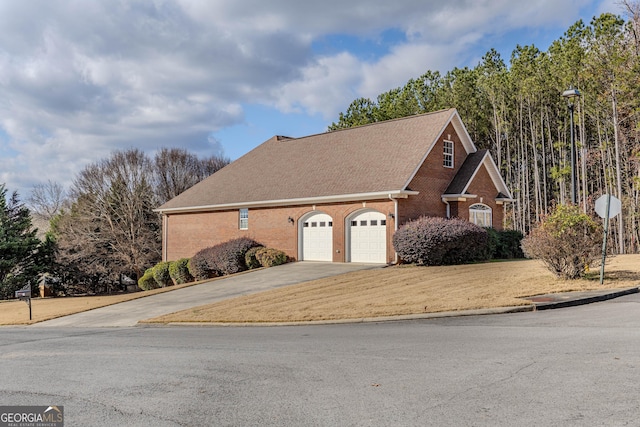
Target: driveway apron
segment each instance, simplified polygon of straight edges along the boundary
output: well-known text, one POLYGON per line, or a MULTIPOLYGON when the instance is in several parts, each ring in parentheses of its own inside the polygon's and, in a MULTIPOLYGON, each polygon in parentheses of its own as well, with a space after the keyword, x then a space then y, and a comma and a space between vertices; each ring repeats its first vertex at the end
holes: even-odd
POLYGON ((379 268, 385 266, 378 264, 304 262, 296 262, 275 267, 258 270, 219 279, 196 285, 92 310, 38 323, 30 327, 125 327, 137 325, 138 321, 239 296, 346 273, 361 270, 379 268))

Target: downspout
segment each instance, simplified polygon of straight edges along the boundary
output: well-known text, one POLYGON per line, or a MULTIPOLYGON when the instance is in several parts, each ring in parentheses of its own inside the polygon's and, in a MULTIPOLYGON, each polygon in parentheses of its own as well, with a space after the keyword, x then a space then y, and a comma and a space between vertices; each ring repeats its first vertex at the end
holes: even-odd
MULTIPOLYGON (((390 193, 388 198, 394 202, 394 234, 398 229, 398 201, 395 197, 394 199, 390 193)), ((396 253, 394 249, 394 264, 398 264, 398 256, 397 251, 396 253)))
POLYGON ((446 217, 449 219, 451 216, 450 209, 450 205, 448 201, 447 202, 443 196, 442 200, 446 205, 446 217))
POLYGON ((165 213, 162 216, 162 259, 163 261, 167 261, 167 243, 168 229, 167 231, 168 225, 168 217, 165 213))

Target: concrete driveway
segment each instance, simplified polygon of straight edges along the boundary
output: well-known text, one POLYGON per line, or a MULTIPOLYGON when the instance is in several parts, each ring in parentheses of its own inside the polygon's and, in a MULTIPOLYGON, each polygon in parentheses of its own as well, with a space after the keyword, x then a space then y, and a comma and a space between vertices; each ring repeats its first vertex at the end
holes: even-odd
POLYGON ((189 287, 96 309, 35 324, 31 328, 46 327, 123 327, 136 325, 138 321, 226 299, 308 281, 365 269, 382 268, 380 264, 334 263, 310 262, 297 262, 275 267, 253 271, 189 287))

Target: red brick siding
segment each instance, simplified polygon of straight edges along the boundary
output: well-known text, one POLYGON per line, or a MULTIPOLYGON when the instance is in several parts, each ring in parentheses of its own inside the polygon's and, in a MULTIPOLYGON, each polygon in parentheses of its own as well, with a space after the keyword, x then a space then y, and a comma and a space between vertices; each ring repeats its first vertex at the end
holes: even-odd
POLYGON ((452 124, 449 124, 440 139, 436 143, 420 168, 408 186, 410 190, 418 191, 420 194, 399 200, 399 225, 424 215, 446 217, 446 204, 442 201, 441 197, 451 182, 466 158, 467 154, 452 124), (444 140, 454 141, 454 168, 448 168, 443 166, 444 140))
MULTIPOLYGON (((199 250, 237 237, 248 236, 265 245, 285 251, 291 258, 298 259, 298 228, 300 218, 314 210, 312 206, 295 206, 291 207, 281 207, 249 209, 249 226, 247 230, 239 230, 239 210, 176 214, 168 215, 165 220, 164 259, 169 260, 192 256, 199 250), (288 220, 289 216, 295 220, 293 225, 288 220)), ((315 211, 326 213, 333 218, 333 262, 346 262, 345 232, 345 220, 352 214, 364 209, 375 210, 387 215, 394 212, 394 203, 390 200, 364 202, 316 205, 315 211)), ((394 231, 394 219, 387 217, 387 252, 388 262, 393 262, 395 254, 391 242, 394 231)))
POLYGON ((504 210, 503 205, 498 205, 495 200, 498 192, 485 166, 481 166, 466 192, 477 195, 477 197, 463 202, 458 202, 458 211, 457 216, 467 220, 469 219, 469 207, 474 204, 481 203, 489 206, 492 210, 492 218, 493 228, 499 230, 503 229, 504 210))

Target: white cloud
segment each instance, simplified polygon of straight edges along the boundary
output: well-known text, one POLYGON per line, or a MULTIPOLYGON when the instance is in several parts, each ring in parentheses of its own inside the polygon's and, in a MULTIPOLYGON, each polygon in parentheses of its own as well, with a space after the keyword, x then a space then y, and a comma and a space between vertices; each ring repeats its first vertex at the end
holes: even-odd
POLYGON ((51 179, 66 184, 87 163, 106 157, 112 150, 136 147, 152 152, 160 146, 181 146, 204 155, 220 149, 220 142, 210 139, 214 131, 243 122, 243 104, 260 103, 284 111, 321 115, 331 121, 357 96, 373 97, 431 69, 445 71, 478 55, 469 51, 486 37, 498 37, 512 29, 570 24, 578 18, 578 10, 594 1, 580 0, 534 0, 518 2, 506 0, 398 0, 326 0, 322 2, 297 2, 286 0, 209 1, 205 0, 155 0, 151 1, 71 0, 60 2, 24 1, 0 2, 0 154, 0 182, 6 182, 10 188, 27 188, 35 182, 51 179), (330 53, 314 54, 312 42, 329 35, 350 35, 373 45, 391 28, 406 36, 376 55, 364 58, 348 48, 330 53))

